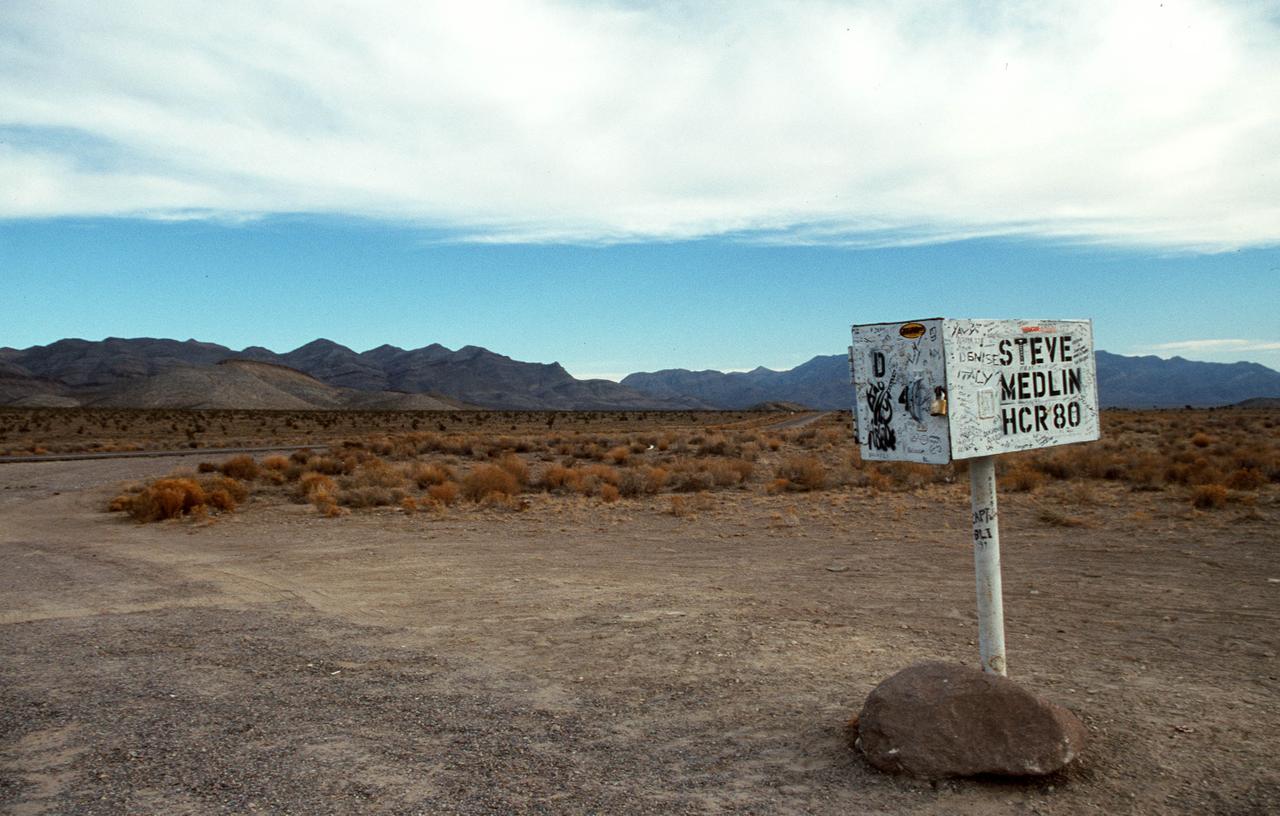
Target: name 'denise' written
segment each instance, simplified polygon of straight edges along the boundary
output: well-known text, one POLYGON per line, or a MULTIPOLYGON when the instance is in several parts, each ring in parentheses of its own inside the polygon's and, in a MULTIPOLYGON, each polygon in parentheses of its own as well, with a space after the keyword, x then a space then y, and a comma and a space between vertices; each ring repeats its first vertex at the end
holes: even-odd
POLYGON ((1069 366, 1073 361, 1070 335, 1058 337, 1034 336, 1000 340, 997 347, 999 364, 1003 367, 1019 366, 1018 371, 1000 371, 1001 424, 1004 435, 1061 430, 1080 426, 1082 409, 1079 399, 1070 399, 1082 392, 1082 376, 1079 366, 1069 366), (1008 403, 1030 403, 1020 405, 1008 403))

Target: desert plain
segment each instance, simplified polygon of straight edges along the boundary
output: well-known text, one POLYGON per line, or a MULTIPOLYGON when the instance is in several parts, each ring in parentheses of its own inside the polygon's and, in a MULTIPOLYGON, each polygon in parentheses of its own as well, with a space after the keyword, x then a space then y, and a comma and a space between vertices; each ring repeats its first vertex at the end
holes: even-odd
POLYGON ((1259 814, 1280 812, 1280 414, 1275 411, 1106 411, 1100 442, 1001 458, 1001 526, 1009 676, 1080 715, 1091 735, 1086 755, 1059 775, 1035 780, 915 780, 876 772, 850 745, 847 722, 876 683, 919 659, 978 663, 967 475, 962 466, 867 465, 858 460, 847 413, 528 413, 150 412, 31 409, 0 412, 0 448, 16 460, 0 463, 0 810, 16 814, 388 813, 1259 814), (186 449, 181 456, 51 460, 60 453, 186 449), (234 455, 217 447, 279 448, 234 455))

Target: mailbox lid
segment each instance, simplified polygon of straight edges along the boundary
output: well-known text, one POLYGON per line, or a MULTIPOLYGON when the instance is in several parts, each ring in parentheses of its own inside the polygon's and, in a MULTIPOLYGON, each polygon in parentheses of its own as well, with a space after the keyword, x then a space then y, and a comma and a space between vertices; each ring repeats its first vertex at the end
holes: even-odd
POLYGON ((908 461, 945 465, 951 458, 950 434, 945 408, 946 364, 944 352, 943 318, 932 318, 915 321, 854 325, 852 329, 851 363, 855 394, 855 412, 858 442, 863 460, 872 461, 908 461))
POLYGON ((944 338, 952 457, 960 459, 1095 440, 1100 436, 1096 371, 1091 320, 981 320, 949 319, 945 321, 944 338))

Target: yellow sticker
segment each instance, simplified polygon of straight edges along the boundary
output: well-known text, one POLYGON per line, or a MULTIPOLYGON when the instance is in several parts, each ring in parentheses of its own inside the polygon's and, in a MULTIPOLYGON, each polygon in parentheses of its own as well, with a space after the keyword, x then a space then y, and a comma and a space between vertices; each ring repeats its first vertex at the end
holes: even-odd
POLYGON ((901 326, 899 330, 899 334, 906 339, 917 339, 921 337, 925 334, 926 330, 925 326, 918 322, 911 322, 901 326))

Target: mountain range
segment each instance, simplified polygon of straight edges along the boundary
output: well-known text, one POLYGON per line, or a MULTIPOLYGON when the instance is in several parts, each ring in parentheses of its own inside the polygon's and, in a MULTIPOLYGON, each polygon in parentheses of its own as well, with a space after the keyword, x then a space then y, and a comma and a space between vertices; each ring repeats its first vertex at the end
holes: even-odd
MULTIPOLYGON (((1254 398, 1280 397, 1280 372, 1256 363, 1240 362, 1229 364, 1191 361, 1178 357, 1164 359, 1153 356, 1124 356, 1098 350, 1095 357, 1101 407, 1162 408, 1190 406, 1201 407, 1230 405, 1254 398)), ((786 372, 759 368, 742 374, 678 369, 628 375, 621 384, 652 395, 693 397, 726 408, 744 408, 764 401, 785 400, 825 409, 849 408, 851 397, 847 356, 843 355, 819 356, 786 372)))
MULTIPOLYGON (((202 408, 342 408, 442 410, 470 407, 539 410, 600 410, 743 409, 767 403, 793 403, 820 409, 848 408, 852 398, 845 355, 818 356, 786 372, 760 368, 745 372, 693 371, 677 369, 629 374, 620 382, 575 379, 559 363, 527 363, 472 345, 454 351, 437 344, 410 350, 384 345, 362 353, 322 338, 283 354, 256 345, 239 351, 216 344, 189 340, 109 338, 101 341, 70 339, 24 349, 0 348, 0 405, 202 408)), ((1280 397, 1280 372, 1255 363, 1204 363, 1177 358, 1133 357, 1097 352, 1100 401, 1107 407, 1165 407, 1229 405, 1252 399, 1280 397)))
POLYGON ((559 364, 524 363, 473 345, 453 351, 436 344, 408 351, 387 344, 362 353, 322 338, 283 354, 255 345, 238 352, 225 346, 191 340, 108 338, 102 341, 67 339, 25 349, 0 348, 0 404, 24 406, 121 406, 190 408, 247 407, 286 409, 395 406, 409 396, 433 398, 440 409, 464 406, 532 410, 683 409, 712 407, 694 399, 667 399, 648 395, 607 380, 576 380, 559 364), (322 393, 280 373, 288 370, 339 392, 322 393), (264 381, 270 388, 251 382, 252 377, 264 381), (201 388, 215 396, 202 399, 201 388), (360 394, 383 395, 373 400, 360 394))

